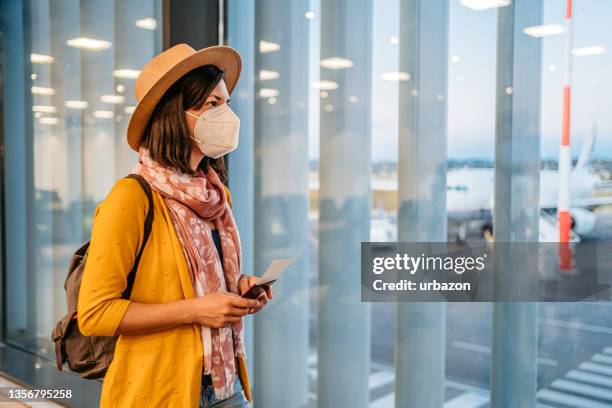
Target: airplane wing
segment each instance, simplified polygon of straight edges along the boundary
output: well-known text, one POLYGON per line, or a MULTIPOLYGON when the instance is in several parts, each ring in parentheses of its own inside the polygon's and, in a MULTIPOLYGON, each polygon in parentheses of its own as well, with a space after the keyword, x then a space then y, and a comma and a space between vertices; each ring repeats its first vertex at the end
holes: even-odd
POLYGON ((593 196, 595 197, 581 198, 573 198, 571 201, 571 207, 591 207, 608 205, 612 205, 612 196, 593 196))
POLYGON ((595 189, 600 190, 608 190, 612 188, 612 180, 604 180, 597 182, 595 185, 595 189))

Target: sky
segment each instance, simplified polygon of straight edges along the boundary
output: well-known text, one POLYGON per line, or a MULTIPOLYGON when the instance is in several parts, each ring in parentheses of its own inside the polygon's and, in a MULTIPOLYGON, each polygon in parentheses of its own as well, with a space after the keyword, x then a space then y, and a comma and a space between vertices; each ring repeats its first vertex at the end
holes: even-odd
MULTIPOLYGON (((450 0, 449 19, 448 74, 448 159, 481 158, 492 159, 494 146, 496 50, 497 34, 497 9, 475 11, 460 4, 460 0, 450 0)), ((599 157, 612 158, 612 107, 607 98, 612 90, 612 33, 607 26, 612 19, 612 0, 574 0, 573 48, 592 46, 604 46, 605 54, 573 58, 572 90, 572 151, 574 156, 578 155, 584 137, 597 128, 594 153, 599 157)), ((398 71, 398 55, 401 44, 397 42, 399 30, 399 0, 374 0, 373 26, 372 85, 372 161, 397 160, 397 83, 386 81, 381 78, 382 73, 398 71)), ((557 157, 561 130, 562 92, 565 73, 565 34, 543 37, 541 73, 541 155, 544 159, 557 157)), ((543 0, 543 24, 557 24, 564 27, 564 14, 565 0, 543 0)), ((318 156, 318 100, 315 100, 316 108, 311 114, 310 157, 315 160, 318 156)), ((315 61, 319 52, 318 39, 318 17, 313 22, 311 37, 311 60, 315 61)), ((312 64, 312 75, 317 75, 318 64, 312 64)))

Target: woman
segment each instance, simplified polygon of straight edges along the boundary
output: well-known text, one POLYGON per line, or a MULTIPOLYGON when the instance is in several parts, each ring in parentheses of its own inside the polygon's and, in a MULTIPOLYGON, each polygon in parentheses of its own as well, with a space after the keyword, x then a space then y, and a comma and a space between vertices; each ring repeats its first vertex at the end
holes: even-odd
POLYGON ((256 282, 256 277, 240 275, 240 242, 230 205, 229 194, 224 185, 226 174, 222 156, 237 147, 239 121, 229 106, 229 96, 240 76, 241 62, 238 52, 222 45, 197 51, 182 43, 158 55, 145 66, 136 83, 137 106, 130 120, 127 137, 129 145, 138 152, 138 162, 132 171, 143 176, 153 190, 154 216, 152 230, 139 263, 130 300, 122 299, 121 295, 127 284, 127 277, 141 244, 149 200, 136 180, 126 178, 117 182, 106 198, 96 209, 90 247, 79 294, 77 319, 81 332, 86 335, 119 336, 114 355, 102 388, 101 407, 247 407, 251 398, 245 358, 242 317, 259 311, 272 296, 271 289, 252 300, 240 297, 256 282))

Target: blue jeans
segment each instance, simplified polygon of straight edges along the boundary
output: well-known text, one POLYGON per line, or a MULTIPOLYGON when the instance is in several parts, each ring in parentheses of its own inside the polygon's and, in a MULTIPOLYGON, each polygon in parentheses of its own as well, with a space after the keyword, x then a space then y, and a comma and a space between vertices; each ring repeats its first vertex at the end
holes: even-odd
POLYGON ((203 374, 202 379, 200 404, 200 408, 250 408, 251 406, 246 399, 244 395, 240 379, 237 374, 235 377, 234 388, 234 393, 230 398, 223 400, 217 399, 214 392, 211 376, 203 374))

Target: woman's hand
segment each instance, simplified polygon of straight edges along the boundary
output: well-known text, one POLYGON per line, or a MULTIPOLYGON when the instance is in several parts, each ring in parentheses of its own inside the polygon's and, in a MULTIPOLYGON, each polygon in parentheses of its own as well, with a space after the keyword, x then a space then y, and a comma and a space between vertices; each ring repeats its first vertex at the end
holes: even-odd
POLYGON ((256 300, 243 298, 235 294, 224 292, 215 292, 196 299, 190 299, 193 303, 193 323, 198 323, 211 328, 221 328, 240 321, 241 317, 249 313, 249 310, 253 310, 256 308, 261 308, 259 300, 256 300))
MULTIPOLYGON (((257 313, 266 305, 268 300, 271 300, 273 296, 272 287, 268 285, 269 286, 265 286, 265 291, 262 291, 257 298, 259 302, 259 306, 249 310, 249 313, 257 313)), ((252 287, 256 285, 258 278, 254 276, 246 275, 241 275, 238 284, 239 291, 242 296, 252 287)))

